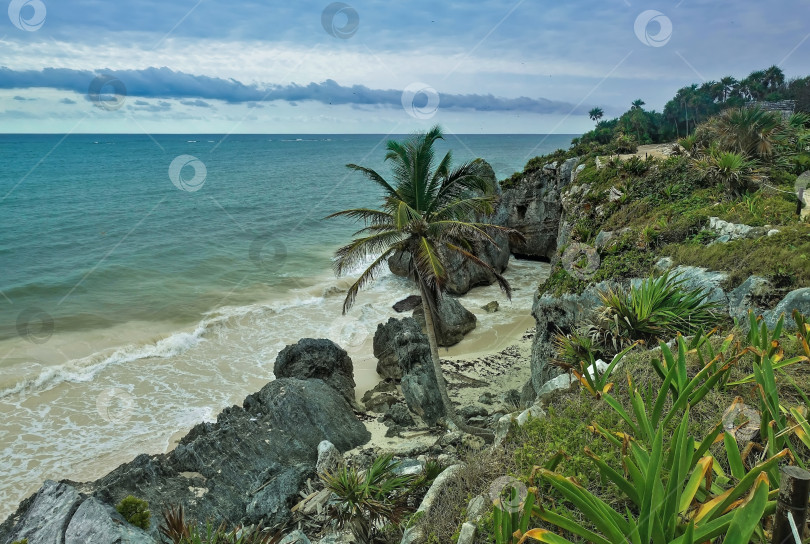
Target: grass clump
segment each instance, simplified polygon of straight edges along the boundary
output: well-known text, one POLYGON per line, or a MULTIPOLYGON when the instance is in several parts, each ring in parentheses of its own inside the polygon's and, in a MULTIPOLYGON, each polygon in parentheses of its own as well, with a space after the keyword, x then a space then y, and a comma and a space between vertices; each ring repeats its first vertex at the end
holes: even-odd
POLYGON ((787 288, 810 285, 810 225, 796 224, 779 228, 779 233, 755 239, 744 239, 706 246, 694 243, 676 244, 663 248, 662 253, 671 256, 677 264, 689 265, 727 271, 728 277, 724 287, 731 288, 736 287, 752 275, 756 275, 766 277, 787 288))

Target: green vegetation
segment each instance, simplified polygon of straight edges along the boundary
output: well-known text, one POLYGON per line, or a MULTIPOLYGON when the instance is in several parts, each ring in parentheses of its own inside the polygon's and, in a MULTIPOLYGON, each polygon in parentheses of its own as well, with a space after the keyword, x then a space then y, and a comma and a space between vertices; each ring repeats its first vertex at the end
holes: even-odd
POLYGON ((144 530, 148 530, 150 523, 151 514, 148 505, 147 501, 135 497, 130 495, 121 500, 116 506, 116 510, 131 524, 144 530))
POLYGON ((632 285, 628 292, 614 287, 598 293, 602 305, 597 314, 594 325, 595 331, 605 344, 612 345, 615 349, 637 340, 648 342, 652 340, 665 340, 672 337, 679 332, 690 335, 706 328, 719 321, 721 306, 718 302, 705 301, 706 293, 701 288, 689 289, 683 287, 686 280, 678 277, 671 277, 668 271, 657 278, 649 277, 637 285, 632 285))
POLYGON ((352 467, 342 467, 335 473, 321 476, 325 485, 336 497, 329 509, 329 515, 338 529, 349 529, 359 542, 371 543, 380 541, 381 536, 393 527, 397 530, 412 509, 408 506, 414 503, 414 499, 423 495, 443 468, 435 462, 426 463, 424 471, 417 475, 397 475, 400 462, 394 462, 391 455, 385 455, 377 458, 367 470, 361 471, 352 467))
POLYGON ((219 525, 215 525, 209 520, 202 529, 195 523, 186 521, 183 506, 176 506, 163 511, 163 522, 160 528, 160 534, 172 544, 277 544, 285 537, 281 531, 268 531, 259 526, 248 528, 238 527, 228 531, 224 522, 219 525))
POLYGON ((358 231, 353 241, 337 250, 334 263, 335 274, 342 275, 370 257, 375 259, 348 290, 343 307, 344 314, 352 306, 359 290, 374 279, 375 275, 387 264, 388 258, 401 251, 408 256, 410 275, 418 287, 425 313, 427 334, 431 348, 432 361, 445 411, 449 419, 465 432, 492 437, 490 430, 471 427, 458 417, 448 397, 439 359, 436 337, 437 304, 445 290, 447 281, 446 256, 454 254, 487 270, 494 276, 508 298, 512 294, 509 284, 499 273, 472 253, 472 243, 476 241, 496 245, 492 237, 498 231, 514 235, 512 230, 477 221, 476 217, 491 215, 496 197, 495 186, 479 160, 451 169, 452 156, 449 151, 436 165, 433 147, 436 140, 443 138, 440 127, 435 126, 429 132, 417 134, 404 142, 387 141, 386 161, 392 161, 393 182, 389 182, 373 170, 352 164, 346 166, 361 173, 384 191, 383 203, 380 209, 351 209, 335 213, 328 217, 345 217, 364 222, 365 227, 358 231))

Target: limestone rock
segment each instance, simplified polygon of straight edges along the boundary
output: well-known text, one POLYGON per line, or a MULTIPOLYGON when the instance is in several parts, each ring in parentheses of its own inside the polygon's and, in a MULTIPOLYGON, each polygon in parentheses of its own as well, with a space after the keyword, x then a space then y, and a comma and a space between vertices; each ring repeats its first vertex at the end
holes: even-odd
POLYGON ((476 522, 488 511, 489 504, 486 498, 482 495, 477 495, 470 500, 467 507, 467 512, 466 521, 476 522))
POLYGON ((386 412, 392 405, 402 401, 403 397, 400 393, 395 383, 391 381, 382 381, 363 395, 362 401, 367 411, 382 413, 386 412))
MULTIPOLYGON (((155 540, 146 532, 130 524, 113 508, 91 497, 82 503, 72 516, 64 534, 64 544, 117 544, 123 542, 134 544, 155 544, 155 540)), ((37 544, 37 542, 29 538, 29 544, 37 544)))
POLYGON ((343 464, 343 456, 332 443, 327 440, 323 440, 318 446, 318 458, 315 466, 316 472, 320 475, 328 473, 333 473, 343 464))
POLYGON ((498 208, 497 223, 518 230, 526 240, 510 243, 511 250, 515 255, 536 258, 552 259, 557 247, 557 238, 562 210, 560 193, 571 181, 573 172, 580 159, 574 158, 566 161, 561 165, 554 163, 545 166, 541 169, 527 172, 511 187, 504 190, 498 208))
POLYGON ((457 544, 474 544, 477 529, 476 525, 470 522, 463 523, 459 533, 457 544))
POLYGON ((498 311, 499 309, 499 303, 496 301, 491 301, 482 307, 482 309, 486 311, 488 313, 494 313, 498 311))
POLYGON ((444 408, 433 368, 430 348, 426 336, 420 332, 406 331, 397 335, 394 342, 399 364, 402 371, 402 378, 401 382, 402 392, 408 407, 412 412, 418 415, 430 426, 434 425, 439 418, 445 415, 444 408))
POLYGON ((421 297, 418 295, 411 295, 394 304, 393 307, 394 310, 399 313, 410 311, 421 305, 421 297))
POLYGON ((305 338, 292 345, 286 346, 278 355, 275 362, 274 370, 275 378, 320 379, 337 390, 353 405, 355 401, 355 385, 352 361, 347 352, 330 340, 305 338))
MULTIPOLYGON (((474 314, 462 306, 456 298, 449 296, 442 296, 437 305, 438 319, 437 328, 437 342, 439 346, 448 347, 456 344, 462 340, 464 336, 476 327, 477 319, 474 314)), ((414 310, 413 316, 425 330, 424 308, 420 307, 414 310)))
POLYGON ((806 287, 790 291, 777 305, 773 310, 764 314, 765 321, 770 329, 774 328, 780 316, 784 314, 784 329, 789 331, 797 328, 792 316, 794 309, 798 309, 800 313, 806 316, 810 316, 810 287, 806 287))
POLYGON ((311 544, 311 542, 303 532, 299 530, 296 530, 291 533, 285 536, 278 544, 311 544))
POLYGON ((389 422, 402 427, 409 427, 415 425, 415 422, 406 405, 401 403, 398 403, 391 406, 386 412, 383 419, 384 422, 389 422))
POLYGON ((757 300, 769 295, 774 291, 773 285, 765 278, 757 276, 751 276, 728 294, 729 310, 729 315, 733 318, 737 319, 742 329, 747 332, 749 327, 748 318, 748 310, 752 309, 757 315, 761 315, 766 311, 757 304, 757 300))
MULTIPOLYGON (((385 323, 379 324, 375 333, 373 341, 373 353, 378 361, 376 369, 378 374, 384 378, 399 379, 402 375, 398 361, 400 357, 396 350, 398 345, 395 341, 396 337, 406 331, 413 335, 423 335, 422 329, 417 321, 411 317, 401 319, 391 318, 385 323)), ((423 339, 427 342, 427 336, 423 339)))
POLYGON ((12 542, 27 538, 31 544, 62 544, 65 530, 73 512, 81 501, 81 497, 75 488, 66 484, 48 480, 43 485, 37 493, 22 503, 21 508, 23 512, 21 516, 11 516, 3 525, 16 522, 11 533, 5 534, 0 528, 0 541, 12 542))

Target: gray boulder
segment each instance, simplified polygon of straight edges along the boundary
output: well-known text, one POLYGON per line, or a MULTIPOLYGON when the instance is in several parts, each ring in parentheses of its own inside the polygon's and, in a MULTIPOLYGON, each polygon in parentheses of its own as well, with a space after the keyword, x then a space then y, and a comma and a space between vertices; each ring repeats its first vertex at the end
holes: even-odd
POLYGON ((137 544, 155 544, 156 540, 148 533, 130 524, 113 508, 94 498, 79 493, 76 488, 66 483, 46 481, 40 490, 23 504, 17 515, 11 517, 2 526, 6 527, 13 520, 14 528, 4 536, 0 530, 0 542, 13 542, 27 539, 29 544, 116 544, 122 542, 137 544))
POLYGON ((388 410, 390 406, 403 400, 403 398, 394 382, 386 380, 377 384, 375 387, 365 392, 362 398, 363 405, 367 411, 382 413, 388 410))
POLYGON ((296 530, 291 533, 285 536, 278 544, 311 544, 311 542, 308 538, 301 530, 296 530))
POLYGON ((796 309, 806 317, 810 317, 810 287, 806 287, 790 291, 777 305, 772 311, 766 312, 763 316, 769 328, 774 329, 780 316, 784 314, 784 326, 785 330, 796 330, 796 325, 792 317, 792 313, 796 309))
MULTIPOLYGON (((672 275, 677 275, 679 279, 684 281, 683 287, 690 289, 702 289, 706 294, 703 300, 710 302, 718 302, 725 307, 728 305, 728 298, 721 285, 729 276, 724 272, 711 271, 705 268, 690 266, 678 266, 672 270, 672 275)), ((641 281, 639 280, 632 280, 635 282, 641 281)))
POLYGON ((757 301, 773 293, 774 288, 770 281, 762 277, 756 276, 751 276, 741 284, 730 292, 728 294, 729 315, 733 318, 737 319, 740 326, 746 333, 749 327, 748 316, 748 309, 753 310, 756 315, 762 315, 766 310, 757 305, 757 301))
POLYGON ((445 415, 444 408, 432 364, 430 347, 426 336, 420 332, 416 334, 411 331, 406 331, 401 334, 397 335, 394 342, 398 361, 402 372, 401 389, 408 407, 412 412, 418 415, 429 425, 434 425, 438 419, 445 415))
MULTIPOLYGON (((64 544, 117 544, 121 543, 136 544, 155 544, 155 540, 146 532, 130 524, 113 508, 91 497, 85 500, 78 508, 72 516, 64 534, 64 544)), ((37 544, 33 540, 29 539, 29 544, 37 544)))
POLYGON ((539 297, 535 296, 532 311, 536 324, 536 332, 533 342, 530 362, 531 372, 531 386, 525 387, 520 400, 524 403, 531 403, 542 389, 544 384, 562 373, 559 368, 550 363, 556 355, 553 339, 558 329, 564 333, 569 333, 575 330, 591 313, 598 306, 599 301, 596 295, 596 289, 604 287, 600 285, 587 290, 582 295, 566 294, 559 297, 553 297, 546 295, 539 297))
POLYGON ((352 361, 347 352, 330 340, 305 338, 292 345, 286 346, 277 356, 274 367, 275 378, 320 379, 340 392, 353 405, 355 401, 355 385, 352 361))
POLYGON ((38 492, 22 503, 16 514, 8 518, 0 528, 0 542, 12 542, 27 538, 30 544, 62 544, 64 537, 64 533, 72 514, 83 499, 75 488, 66 484, 48 480, 43 485, 38 492))
POLYGON ((343 464, 343 456, 331 442, 324 440, 318 445, 318 457, 315 468, 318 474, 333 473, 343 464))
POLYGON ((378 324, 373 340, 373 354, 378 361, 376 371, 383 378, 400 379, 402 374, 399 363, 399 358, 396 352, 396 345, 395 338, 406 331, 415 335, 422 334, 422 328, 414 318, 408 317, 401 319, 391 318, 385 323, 378 324))
MULTIPOLYGON (((201 423, 194 427, 170 453, 158 455, 140 455, 96 481, 81 484, 81 492, 111 506, 130 494, 147 501, 154 513, 172 505, 181 505, 198 520, 212 519, 232 525, 261 522, 283 522, 290 517, 289 509, 298 497, 298 482, 314 471, 319 443, 324 440, 330 441, 342 452, 368 442, 370 435, 343 395, 319 379, 304 380, 281 378, 267 384, 258 392, 247 397, 241 407, 234 406, 220 412, 216 423, 201 423)), ((45 518, 53 520, 58 516, 45 512, 72 511, 76 495, 67 489, 60 489, 60 499, 37 502, 36 498, 22 502, 16 513, 0 526, 0 542, 14 541, 13 535, 36 532, 45 518)), ((159 536, 154 523, 148 532, 155 540, 159 536)), ((51 482, 42 487, 41 493, 58 485, 51 482)))
POLYGON ((488 313, 494 313, 498 311, 499 311, 499 303, 496 301, 492 301, 481 307, 483 308, 482 309, 486 311, 488 313))
POLYGON ((394 304, 393 307, 394 310, 399 313, 410 311, 421 305, 421 297, 418 295, 411 295, 394 304))
POLYGON ((415 425, 415 423, 406 404, 398 403, 391 406, 384 415, 383 420, 386 424, 390 423, 391 424, 403 427, 409 427, 415 425))
MULTIPOLYGON (((477 319, 475 315, 464 307, 456 298, 449 296, 443 296, 437 304, 437 308, 439 320, 437 324, 437 342, 439 346, 448 347, 456 344, 462 340, 464 336, 475 328, 477 324, 477 319)), ((423 309, 421 306, 413 311, 413 316, 425 331, 426 324, 423 309)))

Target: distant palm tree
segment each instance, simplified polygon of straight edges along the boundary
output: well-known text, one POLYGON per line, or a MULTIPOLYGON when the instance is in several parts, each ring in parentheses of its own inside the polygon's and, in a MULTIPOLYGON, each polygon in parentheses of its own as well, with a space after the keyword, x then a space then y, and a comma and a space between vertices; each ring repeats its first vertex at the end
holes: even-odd
POLYGON ((735 78, 730 76, 726 76, 721 79, 719 83, 720 83, 722 92, 722 101, 725 102, 729 99, 736 90, 739 84, 735 78))
POLYGON ((388 141, 385 161, 391 161, 393 178, 390 183, 374 170, 353 164, 346 166, 360 172, 384 191, 383 201, 380 209, 360 208, 333 213, 329 218, 341 216, 364 222, 366 226, 357 232, 353 241, 337 250, 334 263, 335 274, 341 275, 371 257, 375 259, 348 290, 343 307, 344 314, 352 306, 359 290, 374 279, 389 257, 398 252, 408 256, 410 275, 418 287, 424 311, 433 367, 446 414, 463 431, 491 438, 491 431, 468 426, 458 417, 448 396, 439 358, 436 329, 438 323, 437 306, 445 290, 448 279, 447 265, 442 260, 440 249, 457 254, 492 273, 507 297, 511 298, 511 289, 507 281, 490 266, 471 253, 471 241, 483 241, 495 245, 492 234, 498 231, 520 237, 514 230, 474 221, 475 216, 491 214, 497 197, 491 177, 485 175, 480 161, 469 162, 451 170, 451 152, 435 165, 433 144, 444 137, 439 126, 435 126, 426 133, 420 133, 403 142, 388 141))
POLYGON ((598 107, 595 107, 589 111, 589 115, 590 119, 597 122, 598 123, 600 119, 604 116, 604 112, 602 108, 598 107))
POLYGON ((645 106, 645 102, 641 99, 636 99, 638 100, 633 101, 631 105, 631 110, 637 110, 641 109, 644 104, 645 106))

